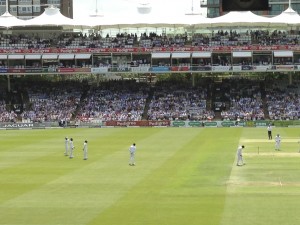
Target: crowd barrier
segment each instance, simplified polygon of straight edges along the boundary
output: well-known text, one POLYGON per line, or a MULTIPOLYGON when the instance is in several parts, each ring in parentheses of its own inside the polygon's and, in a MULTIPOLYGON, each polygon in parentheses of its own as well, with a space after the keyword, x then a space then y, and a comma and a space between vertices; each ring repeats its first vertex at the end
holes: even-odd
POLYGON ((40 129, 63 128, 92 128, 115 127, 265 127, 270 124, 276 127, 300 127, 300 120, 280 120, 272 121, 268 120, 246 121, 184 121, 180 120, 172 121, 167 120, 157 121, 150 121, 145 120, 141 121, 111 121, 91 122, 69 123, 64 126, 59 126, 59 123, 55 122, 33 123, 0 123, 0 129, 4 130, 15 129, 40 129))
POLYGON ((51 74, 55 73, 64 74, 104 74, 127 73, 167 73, 190 72, 252 72, 274 72, 289 71, 300 72, 300 65, 279 65, 257 66, 248 65, 230 66, 225 66, 217 65, 215 66, 161 66, 143 67, 145 66, 137 67, 126 67, 122 66, 110 67, 83 68, 19 68, 0 68, 0 75, 11 74, 51 74))

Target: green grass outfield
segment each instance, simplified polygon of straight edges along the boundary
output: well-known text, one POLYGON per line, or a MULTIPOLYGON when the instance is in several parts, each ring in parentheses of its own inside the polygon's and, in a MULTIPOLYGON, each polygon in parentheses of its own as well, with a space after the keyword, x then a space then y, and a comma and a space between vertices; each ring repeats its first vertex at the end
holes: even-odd
POLYGON ((89 129, 78 128, 74 129, 28 130, 0 130, 0 225, 7 225, 213 225, 300 225, 300 155, 299 150, 300 128, 273 128, 273 138, 278 132, 282 137, 281 152, 274 152, 274 141, 267 140, 267 128, 93 128, 89 129), (64 156, 64 136, 74 137, 75 151, 75 159, 70 159, 64 156), (236 149, 239 144, 245 145, 244 156, 246 166, 236 167, 236 149), (134 141, 137 145, 136 166, 128 166, 129 153, 128 148, 134 141), (89 140, 89 160, 83 160, 82 146, 85 139, 89 140))

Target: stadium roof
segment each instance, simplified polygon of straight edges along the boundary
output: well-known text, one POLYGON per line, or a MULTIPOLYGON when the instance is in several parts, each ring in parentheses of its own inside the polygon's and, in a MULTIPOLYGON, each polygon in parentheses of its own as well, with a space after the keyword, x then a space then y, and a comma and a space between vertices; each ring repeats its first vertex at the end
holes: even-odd
POLYGON ((183 27, 195 24, 198 24, 199 22, 210 21, 210 19, 204 17, 199 15, 172 15, 164 14, 166 15, 145 14, 141 14, 137 15, 133 15, 124 17, 120 16, 121 17, 115 17, 115 19, 108 20, 108 23, 106 23, 106 26, 110 26, 118 23, 118 27, 133 27, 137 28, 144 27, 183 27))
POLYGON ((253 26, 251 27, 268 26, 270 22, 268 18, 261 16, 255 14, 250 11, 232 11, 222 16, 218 17, 212 19, 211 22, 212 27, 229 26, 253 26))
POLYGON ((0 17, 0 27, 4 27, 9 28, 7 27, 21 26, 25 26, 26 24, 24 20, 19 19, 16 17, 12 15, 8 12, 7 11, 2 15, 0 17))
POLYGON ((74 26, 74 20, 67 17, 61 14, 59 9, 53 6, 49 6, 51 7, 45 8, 45 10, 41 15, 36 17, 32 19, 26 20, 25 22, 27 26, 74 26))
POLYGON ((141 14, 142 13, 129 14, 121 13, 117 15, 111 15, 83 17, 79 19, 71 19, 62 15, 58 8, 51 6, 45 9, 44 13, 39 16, 29 20, 24 21, 13 16, 7 12, 0 16, 0 27, 29 26, 62 26, 66 28, 80 28, 78 29, 93 27, 97 27, 101 29, 110 28, 140 28, 151 27, 155 28, 164 27, 184 27, 189 26, 210 28, 211 27, 268 27, 273 26, 283 27, 287 25, 300 25, 300 16, 290 7, 279 15, 271 18, 256 15, 250 11, 243 11, 239 12, 233 11, 219 17, 213 18, 209 18, 199 15, 187 15, 169 14, 167 13, 162 15, 153 13, 141 14))
POLYGON ((280 26, 289 25, 295 25, 300 24, 300 18, 299 14, 290 7, 287 8, 287 9, 280 14, 271 18, 269 18, 271 26, 272 25, 276 25, 274 26, 282 25, 280 26))

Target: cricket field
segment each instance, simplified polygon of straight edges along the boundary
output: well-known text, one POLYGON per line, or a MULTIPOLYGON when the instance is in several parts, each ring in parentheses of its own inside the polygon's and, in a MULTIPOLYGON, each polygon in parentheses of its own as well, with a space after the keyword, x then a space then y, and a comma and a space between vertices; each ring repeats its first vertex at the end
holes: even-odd
POLYGON ((266 128, 246 128, 236 127, 234 128, 75 128, 53 129, 11 130, 0 130, 0 225, 241 225, 300 225, 299 211, 300 205, 300 128, 273 128, 273 140, 268 140, 266 128), (74 138, 75 156, 72 160, 64 155, 64 137, 74 138), (236 166, 236 150, 239 145, 245 145, 243 157, 246 164, 240 167, 236 166), (129 148, 132 143, 137 143, 136 166, 129 166, 129 148), (281 151, 274 151, 274 138, 277 133, 282 136, 281 151), (88 139, 88 160, 83 160, 82 143, 88 139))

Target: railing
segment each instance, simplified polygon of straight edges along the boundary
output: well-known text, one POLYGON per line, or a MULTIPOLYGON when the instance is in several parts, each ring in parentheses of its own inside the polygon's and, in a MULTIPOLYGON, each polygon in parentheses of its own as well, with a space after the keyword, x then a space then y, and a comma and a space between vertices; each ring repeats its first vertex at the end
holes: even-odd
POLYGON ((40 74, 119 74, 126 73, 141 74, 174 73, 186 73, 225 72, 283 72, 300 71, 300 65, 296 64, 272 65, 219 65, 215 64, 213 65, 199 65, 187 66, 183 65, 163 66, 151 66, 127 67, 121 66, 103 67, 81 68, 20 68, 0 68, 0 74, 5 75, 7 74, 12 75, 25 74, 29 75, 40 74))

